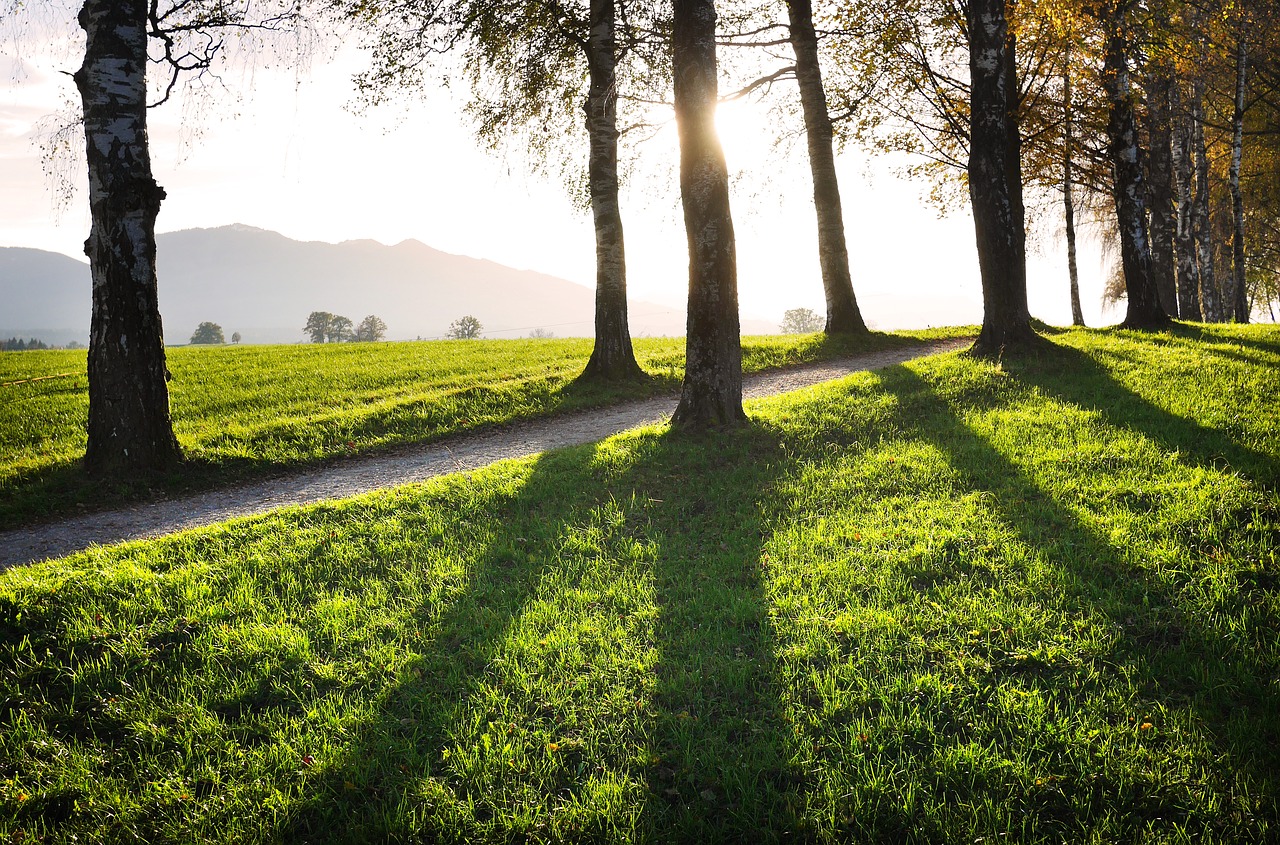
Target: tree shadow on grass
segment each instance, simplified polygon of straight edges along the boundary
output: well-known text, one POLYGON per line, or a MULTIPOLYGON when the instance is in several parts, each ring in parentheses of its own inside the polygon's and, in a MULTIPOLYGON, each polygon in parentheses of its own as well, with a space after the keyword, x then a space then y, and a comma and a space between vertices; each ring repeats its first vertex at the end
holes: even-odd
POLYGON ((754 842, 784 836, 790 806, 782 796, 796 789, 771 674, 772 645, 758 575, 762 529, 756 492, 782 464, 769 458, 771 435, 750 426, 714 443, 644 434, 597 447, 582 447, 543 454, 510 500, 497 509, 490 541, 467 564, 464 588, 444 607, 419 607, 411 627, 422 635, 411 660, 373 701, 369 716, 343 738, 341 752, 307 779, 305 795, 271 837, 284 841, 600 841, 644 839, 694 841, 728 831, 754 842))
MULTIPOLYGON (((410 610, 408 659, 387 685, 368 701, 372 711, 335 750, 336 759, 325 761, 307 781, 305 798, 295 803, 275 837, 283 841, 360 842, 392 840, 467 841, 487 839, 495 821, 494 795, 465 774, 465 767, 450 758, 468 738, 468 705, 489 681, 524 610, 537 597, 541 582, 557 564, 557 545, 570 526, 587 521, 606 495, 606 486, 592 469, 593 449, 584 447, 539 455, 511 498, 475 518, 485 520, 486 546, 463 550, 461 585, 444 603, 425 603, 410 610)), ((555 703, 534 698, 518 703, 529 711, 519 727, 524 737, 545 733, 555 717, 555 703)), ((494 736, 504 745, 509 738, 500 730, 494 736)))
MULTIPOLYGON (((1221 470, 1223 463, 1266 487, 1274 488, 1280 480, 1280 462, 1276 456, 1258 452, 1217 429, 1207 427, 1194 420, 1171 413, 1116 381, 1109 371, 1086 353, 1069 346, 1057 344, 1042 356, 1005 362, 1005 369, 1021 382, 1039 389, 1044 395, 1086 410, 1098 412, 1111 425, 1132 431, 1155 442, 1166 452, 1177 451, 1197 465, 1221 470)), ((1219 354, 1217 350, 1205 350, 1205 354, 1219 354)), ((1274 355, 1277 347, 1267 347, 1274 355)), ((1102 354, 1112 355, 1111 349, 1102 354)), ((1122 349, 1113 353, 1123 355, 1122 349)))
POLYGON ((1280 352, 1280 333, 1271 328, 1273 335, 1272 340, 1264 340, 1254 337, 1250 337, 1240 331, 1238 326, 1213 326, 1182 323, 1175 323, 1168 331, 1169 335, 1180 339, 1209 344, 1218 347, 1215 351, 1221 351, 1223 347, 1233 347, 1245 349, 1260 353, 1273 361, 1280 352))
MULTIPOLYGON (((1029 547, 1043 553, 1067 609, 1085 618, 1102 614, 1115 632, 1113 647, 1099 668, 1103 673, 1129 675, 1139 698, 1134 712, 1112 714, 1116 719, 1159 710, 1173 715, 1162 730, 1184 725, 1183 743, 1207 742, 1216 748, 1193 777, 1200 783, 1189 791, 1178 785, 1179 772, 1143 772, 1136 777, 1112 772, 1105 762, 1083 765, 1069 738, 1037 737, 1036 742, 1059 775, 1052 786, 1011 798, 1025 832, 1082 839, 1103 814, 1137 837, 1159 831, 1227 841, 1260 841, 1280 823, 1276 776, 1280 769, 1280 697, 1274 683, 1277 666, 1253 650, 1235 628, 1244 622, 1265 632, 1280 620, 1266 621, 1266 604, 1253 606, 1245 594, 1211 614, 1189 607, 1179 587, 1156 572, 1140 550, 1118 547, 1084 522, 1022 467, 963 422, 963 405, 953 404, 932 384, 905 366, 885 371, 882 386, 899 397, 905 415, 923 420, 915 433, 942 449, 965 489, 990 493, 987 506, 1029 547), (1197 788, 1232 794, 1242 771, 1256 792, 1253 814, 1205 812, 1212 803, 1191 798, 1197 788)), ((1036 382, 1045 392, 1068 401, 1080 398, 1084 407, 1106 409, 1108 420, 1208 461, 1224 453, 1237 465, 1260 470, 1264 457, 1247 451, 1215 432, 1161 412, 1108 380, 1096 366, 1086 368, 1069 349, 1063 356, 1088 377, 1077 386, 1062 387, 1063 378, 1041 378, 1036 382)), ((1024 685, 1038 689, 1064 711, 1100 705, 1088 699, 1098 691, 1080 686, 1068 668, 1005 654, 990 663, 989 678, 975 683, 1024 685)))
POLYGON ((776 642, 762 580, 762 547, 769 537, 768 501, 777 482, 791 469, 772 431, 754 421, 741 429, 710 436, 669 434, 674 460, 666 460, 644 481, 645 496, 663 499, 658 507, 665 524, 679 527, 663 537, 655 561, 656 638, 658 657, 654 670, 656 685, 649 713, 647 795, 644 805, 644 840, 660 842, 794 842, 806 840, 802 818, 806 777, 792 742, 794 735, 781 710, 782 694, 776 666, 776 642))

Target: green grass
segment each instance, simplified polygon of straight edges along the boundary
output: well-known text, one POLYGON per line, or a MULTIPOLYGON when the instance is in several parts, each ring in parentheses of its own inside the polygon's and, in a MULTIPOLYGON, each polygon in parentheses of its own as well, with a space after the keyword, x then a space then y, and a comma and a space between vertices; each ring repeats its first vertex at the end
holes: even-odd
POLYGON ((1280 476, 1280 331, 1216 326, 1153 336, 1077 331, 1056 334, 1049 354, 999 367, 948 354, 748 406, 752 424, 723 437, 675 438, 660 428, 392 491, 107 549, 0 574, 0 841, 93 842, 1170 842, 1280 842, 1280 476))
MULTIPOLYGON (((434 439, 508 421, 595 406, 677 389, 683 373, 683 338, 638 339, 637 358, 653 379, 650 384, 614 388, 573 385, 591 353, 590 339, 177 348, 168 350, 174 427, 189 464, 171 475, 127 483, 89 481, 78 466, 84 451, 88 401, 84 351, 0 352, 0 443, 0 529, 74 511, 192 489, 206 489, 299 466, 434 439)), ((744 367, 748 372, 904 344, 926 332, 830 340, 820 335, 745 338, 744 367)))

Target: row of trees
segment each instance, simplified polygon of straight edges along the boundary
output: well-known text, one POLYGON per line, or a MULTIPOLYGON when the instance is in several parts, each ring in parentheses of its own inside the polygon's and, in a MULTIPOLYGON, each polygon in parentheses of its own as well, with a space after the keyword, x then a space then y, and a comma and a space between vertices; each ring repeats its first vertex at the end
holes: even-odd
POLYGON ((387 328, 385 322, 375 315, 368 315, 358 324, 353 324, 351 320, 344 316, 322 311, 312 311, 302 331, 307 333, 312 343, 359 342, 377 342, 385 339, 387 328))
POLYGON ((0 339, 0 351, 15 351, 38 350, 45 350, 51 348, 48 344, 36 338, 24 339, 16 337, 6 339, 0 339))
MULTIPOLYGON (((1082 324, 1075 260, 1076 227, 1080 217, 1099 229, 1120 255, 1113 296, 1129 298, 1128 323, 1159 324, 1159 313, 1194 320, 1247 320, 1253 307, 1270 307, 1280 271, 1276 193, 1280 159, 1280 12, 1267 0, 1020 0, 1004 4, 1012 128, 1018 132, 1018 158, 1028 201, 1023 213, 1061 222, 1066 234, 1073 319, 1082 324), (1154 286, 1158 310, 1145 301, 1152 298, 1143 276, 1154 286)), ((941 0, 841 0, 833 14, 832 64, 839 98, 874 90, 840 126, 845 136, 880 148, 918 153, 916 171, 933 180, 939 201, 953 203, 969 177, 972 37, 965 11, 973 6, 941 0)))
MULTIPOLYGON (((926 173, 959 173, 939 186, 965 185, 973 211, 984 297, 984 324, 973 352, 992 356, 1035 342, 1026 302, 1026 187, 1061 186, 1070 234, 1075 189, 1094 210, 1109 196, 1121 251, 1130 327, 1164 326, 1171 311, 1162 233, 1168 205, 1158 185, 1173 184, 1178 219, 1196 209, 1193 248, 1176 252, 1197 277, 1200 311, 1178 308, 1179 315, 1218 318, 1212 227, 1200 210, 1212 203, 1210 130, 1214 128, 1208 53, 1231 36, 1237 83, 1230 118, 1216 129, 1231 132, 1232 279, 1247 279, 1243 195, 1271 197, 1277 179, 1274 155, 1253 184, 1242 179, 1244 139, 1253 131, 1258 151, 1275 144, 1276 64, 1271 7, 1261 0, 845 0, 830 5, 830 31, 820 38, 809 0, 785 0, 785 22, 771 3, 720 3, 729 13, 719 26, 715 0, 515 0, 324 0, 313 3, 86 0, 79 19, 86 33, 85 61, 74 77, 83 99, 92 222, 87 248, 94 276, 88 465, 92 468, 163 468, 180 458, 169 421, 154 265, 154 220, 164 194, 151 177, 145 130, 148 57, 170 69, 165 95, 179 72, 208 70, 229 31, 275 31, 326 15, 366 36, 374 60, 356 82, 369 103, 426 85, 439 54, 457 52, 475 94, 470 107, 481 136, 492 140, 522 131, 537 151, 563 142, 565 126, 577 125, 595 230, 597 282, 595 347, 582 379, 640 380, 628 329, 622 219, 618 197, 620 113, 635 127, 651 103, 671 98, 679 135, 679 182, 690 258, 685 382, 672 425, 696 429, 743 420, 735 247, 725 160, 713 125, 721 74, 716 50, 726 44, 767 57, 789 49, 790 63, 744 81, 738 94, 776 91, 778 82, 794 79, 813 181, 828 332, 866 332, 852 285, 833 156, 838 136, 926 153, 926 173), (1192 136, 1164 158, 1163 95, 1146 96, 1144 82, 1167 80, 1169 111, 1192 136), (1265 90, 1248 97, 1249 56, 1265 90), (1174 108, 1175 94, 1187 93, 1191 102, 1174 108)), ((328 321, 306 329, 323 342, 343 336, 335 314, 328 321)), ((1258 232, 1275 234, 1266 200, 1252 202, 1258 232)), ((1235 304, 1245 289, 1243 282, 1229 289, 1235 304)))

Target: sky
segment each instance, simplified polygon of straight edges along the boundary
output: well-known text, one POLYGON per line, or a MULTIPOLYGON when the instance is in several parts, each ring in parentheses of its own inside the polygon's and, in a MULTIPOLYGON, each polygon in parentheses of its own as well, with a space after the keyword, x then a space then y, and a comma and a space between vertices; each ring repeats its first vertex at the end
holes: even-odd
MULTIPOLYGON (((368 238, 390 245, 412 238, 444 251, 555 275, 589 286, 594 283, 594 245, 589 212, 575 206, 563 184, 533 171, 516 153, 495 154, 479 147, 461 110, 464 93, 440 89, 425 98, 360 113, 352 108, 352 76, 365 62, 357 48, 346 47, 314 60, 306 71, 241 68, 223 73, 225 87, 208 96, 169 103, 149 113, 154 172, 167 193, 157 224, 159 232, 241 223, 279 232, 291 238, 332 242, 368 238)), ((855 290, 869 324, 882 329, 981 321, 981 298, 971 216, 965 207, 943 217, 925 201, 928 186, 900 175, 897 162, 850 148, 839 154, 838 165, 855 290)), ((740 306, 743 316, 779 322, 788 308, 805 307, 824 313, 810 181, 803 144, 775 147, 767 114, 749 103, 722 105, 718 121, 732 179, 734 225, 737 232, 740 306)), ((0 35, 0 246, 34 247, 80 257, 89 222, 81 163, 63 171, 78 189, 68 203, 46 174, 38 138, 77 94, 69 74, 80 64, 74 41, 48 50, 0 35)), ((687 289, 687 256, 675 174, 676 142, 673 122, 642 146, 623 203, 630 297, 683 308, 687 289)), ((1060 235, 1049 231, 1029 248, 1029 291, 1032 314, 1052 324, 1070 323, 1065 248, 1060 235)), ((1101 311, 1102 261, 1096 249, 1086 244, 1079 263, 1086 321, 1092 325, 1118 322, 1122 314, 1101 311)), ((51 26, 75 30, 70 18, 51 26)))

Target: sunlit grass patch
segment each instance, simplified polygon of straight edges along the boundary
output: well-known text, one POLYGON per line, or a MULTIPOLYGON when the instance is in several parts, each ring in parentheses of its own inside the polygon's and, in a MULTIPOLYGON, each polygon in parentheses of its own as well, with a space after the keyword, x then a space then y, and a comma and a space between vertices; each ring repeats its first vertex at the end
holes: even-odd
POLYGON ((952 354, 749 405, 750 427, 712 437, 673 437, 660 427, 433 482, 16 569, 0 575, 0 837, 46 837, 46 841, 769 841, 1268 842, 1280 832, 1280 642, 1280 504, 1276 492, 1280 336, 1232 326, 1194 338, 1069 331, 1046 356, 994 366, 952 354))
MULTIPOLYGON (((651 378, 650 382, 609 387, 574 383, 592 352, 589 339, 523 340, 173 348, 167 351, 174 427, 189 463, 171 475, 128 484, 88 482, 77 467, 86 443, 87 389, 84 351, 0 352, 0 453, 0 528, 73 511, 77 505, 96 507, 168 492, 205 488, 320 461, 339 460, 375 450, 428 441, 507 422, 651 396, 677 389, 683 374, 683 338, 643 338, 635 342, 637 358, 651 378)), ((748 372, 911 344, 913 337, 879 334, 858 338, 829 338, 819 334, 744 338, 743 367, 748 372)))

